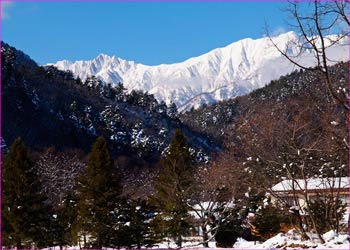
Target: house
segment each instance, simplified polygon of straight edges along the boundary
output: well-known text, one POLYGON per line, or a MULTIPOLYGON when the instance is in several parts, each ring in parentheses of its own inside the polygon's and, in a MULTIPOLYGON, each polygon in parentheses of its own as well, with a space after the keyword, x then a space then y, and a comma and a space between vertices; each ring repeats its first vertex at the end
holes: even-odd
POLYGON ((335 177, 333 178, 321 178, 299 179, 290 180, 288 179, 282 181, 278 183, 271 188, 270 192, 271 201, 274 203, 282 202, 290 206, 294 206, 298 205, 302 208, 305 208, 306 204, 306 198, 311 201, 320 198, 329 196, 336 197, 340 200, 345 204, 350 204, 350 177, 335 177))

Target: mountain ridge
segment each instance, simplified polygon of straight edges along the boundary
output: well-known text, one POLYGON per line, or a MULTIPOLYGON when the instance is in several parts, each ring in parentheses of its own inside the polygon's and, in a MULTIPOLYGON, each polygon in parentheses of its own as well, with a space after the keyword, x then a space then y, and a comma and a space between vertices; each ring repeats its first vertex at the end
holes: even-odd
MULTIPOLYGON (((298 69, 279 53, 273 46, 267 37, 257 39, 245 38, 221 48, 217 48, 199 56, 190 58, 182 62, 170 64, 163 64, 152 66, 137 63, 133 61, 127 61, 115 56, 109 56, 105 54, 100 54, 92 60, 71 62, 66 60, 59 61, 53 65, 62 70, 70 70, 74 75, 84 79, 93 75, 107 83, 114 85, 121 82, 130 90, 142 90, 154 95, 159 100, 168 103, 175 102, 180 111, 186 111, 193 107, 197 108, 204 104, 209 104, 246 94, 256 89, 264 86, 272 80, 276 80, 281 76, 298 69)), ((348 44, 348 38, 344 38, 340 45, 336 45, 328 49, 329 60, 346 61, 348 56, 347 49, 344 45, 348 44)), ((272 38, 284 50, 290 42, 300 43, 299 38, 295 32, 288 32, 272 38)), ((316 64, 311 51, 306 50, 299 59, 306 66, 312 67, 316 64)), ((287 50, 291 56, 297 55, 298 50, 287 50)))

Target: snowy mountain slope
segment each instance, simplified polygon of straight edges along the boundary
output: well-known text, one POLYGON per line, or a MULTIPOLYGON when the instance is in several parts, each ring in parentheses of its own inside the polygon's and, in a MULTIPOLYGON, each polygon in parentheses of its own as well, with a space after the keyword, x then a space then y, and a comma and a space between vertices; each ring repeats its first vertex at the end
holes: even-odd
MULTIPOLYGON (((267 37, 258 39, 244 39, 233 43, 223 48, 215 49, 203 55, 191 58, 183 62, 172 64, 163 64, 155 66, 149 66, 121 59, 117 57, 100 54, 94 60, 72 62, 65 60, 53 64, 59 69, 72 71, 74 75, 78 76, 84 80, 87 76, 95 75, 102 80, 114 84, 122 81, 128 90, 139 89, 154 94, 158 100, 163 100, 168 103, 175 102, 180 110, 187 110, 193 106, 197 108, 204 103, 212 103, 248 93, 253 90, 261 87, 272 81, 297 69, 273 47, 267 37)), ((336 61, 348 61, 348 39, 344 38, 339 45, 335 45, 328 50, 329 59, 336 61)), ((282 48, 286 48, 291 41, 298 43, 298 37, 293 31, 275 37, 274 41, 282 48)), ((299 60, 303 65, 314 66, 316 62, 311 51, 305 51, 299 60)), ((292 56, 297 54, 297 49, 287 51, 292 56)))

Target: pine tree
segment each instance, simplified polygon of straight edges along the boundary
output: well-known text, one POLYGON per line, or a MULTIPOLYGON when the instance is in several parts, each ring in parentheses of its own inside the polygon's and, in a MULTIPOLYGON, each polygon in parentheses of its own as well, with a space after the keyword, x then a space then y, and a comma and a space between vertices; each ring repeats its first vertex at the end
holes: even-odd
POLYGON ((78 76, 76 79, 76 84, 81 85, 83 84, 81 78, 78 76))
POLYGON ((73 227, 75 220, 77 216, 77 202, 76 197, 73 192, 68 192, 64 197, 63 202, 52 208, 51 215, 51 224, 50 233, 52 240, 54 246, 59 246, 61 250, 65 246, 69 246, 76 245, 76 240, 74 237, 74 232, 73 227))
POLYGON ((226 219, 220 224, 217 232, 215 236, 216 244, 218 247, 227 248, 232 248, 238 237, 240 237, 242 233, 242 228, 241 226, 242 222, 238 215, 238 212, 233 209, 233 211, 228 211, 224 213, 228 213, 228 216, 225 216, 226 219))
POLYGON ((158 113, 164 115, 164 117, 167 113, 167 107, 166 103, 162 100, 159 104, 156 110, 157 110, 158 113))
POLYGON ((76 231, 79 237, 82 236, 84 239, 84 248, 89 247, 100 248, 103 246, 109 246, 114 239, 117 230, 118 208, 118 203, 120 199, 121 189, 119 176, 115 172, 113 168, 113 163, 110 157, 105 139, 103 137, 99 137, 93 145, 88 158, 88 165, 85 173, 79 177, 78 184, 78 216, 76 226, 76 231))
POLYGON ((177 119, 178 117, 178 112, 176 104, 173 102, 172 101, 167 109, 167 115, 173 119, 177 119))
POLYGON ((126 89, 126 87, 125 89, 123 83, 119 83, 114 87, 115 95, 115 100, 118 101, 124 101, 125 93, 124 93, 126 89))
POLYGON ((141 248, 143 246, 150 247, 154 245, 157 241, 153 234, 151 225, 154 217, 155 208, 148 203, 147 201, 138 199, 140 200, 131 203, 131 218, 130 228, 132 237, 133 247, 141 248))
POLYGON ((176 130, 175 134, 170 144, 168 153, 162 162, 164 167, 158 178, 158 183, 156 186, 157 193, 154 200, 161 210, 160 214, 166 218, 163 222, 163 227, 164 225, 166 235, 175 239, 177 245, 181 247, 182 243, 182 237, 188 233, 190 227, 187 201, 190 195, 193 182, 193 169, 192 158, 190 154, 186 139, 180 130, 176 130))
POLYGON ((14 247, 20 248, 32 246, 33 244, 37 247, 42 247, 50 245, 48 234, 46 232, 49 226, 48 210, 45 204, 46 198, 41 192, 41 186, 37 174, 29 157, 24 144, 21 139, 16 139, 12 145, 10 151, 5 160, 2 171, 2 233, 3 246, 14 247))

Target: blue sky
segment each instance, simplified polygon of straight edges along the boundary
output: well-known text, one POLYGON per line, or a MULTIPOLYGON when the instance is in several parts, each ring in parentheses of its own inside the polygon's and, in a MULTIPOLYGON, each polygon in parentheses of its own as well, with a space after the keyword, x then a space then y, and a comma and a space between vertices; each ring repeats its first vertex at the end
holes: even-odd
POLYGON ((249 37, 258 38, 263 35, 265 20, 269 25, 270 30, 278 32, 288 30, 284 22, 285 14, 279 10, 285 3, 279 2, 165 2, 20 2, 13 2, 2 7, 2 39, 11 45, 24 51, 40 64, 44 64, 64 59, 73 60, 83 60, 92 59, 100 53, 104 53, 126 59, 149 65, 179 62, 194 56, 200 55, 218 47, 222 47, 240 39, 249 37))

